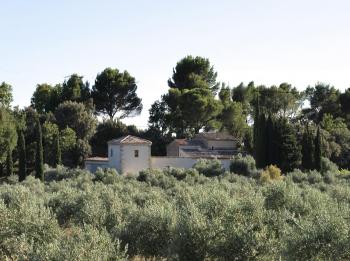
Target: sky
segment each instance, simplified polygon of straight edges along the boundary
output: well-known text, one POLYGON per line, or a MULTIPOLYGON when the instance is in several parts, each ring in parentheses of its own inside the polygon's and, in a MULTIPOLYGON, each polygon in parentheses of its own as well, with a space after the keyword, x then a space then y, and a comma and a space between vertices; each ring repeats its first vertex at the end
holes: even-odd
POLYGON ((138 87, 137 93, 142 98, 144 109, 140 116, 123 120, 128 124, 134 124, 142 129, 146 127, 150 105, 168 90, 167 81, 178 61, 187 55, 208 57, 218 74, 218 80, 227 83, 232 86, 253 81, 257 84, 274 85, 287 81, 300 90, 319 82, 329 83, 342 90, 350 88, 350 0, 219 0, 215 1, 203 0, 131 0, 127 1, 111 0, 74 0, 46 1, 0 0, 0 82, 5 81, 13 86, 14 105, 28 106, 37 83, 57 84, 63 82, 66 76, 77 72, 93 85, 96 75, 108 67, 126 70, 137 79, 138 87))

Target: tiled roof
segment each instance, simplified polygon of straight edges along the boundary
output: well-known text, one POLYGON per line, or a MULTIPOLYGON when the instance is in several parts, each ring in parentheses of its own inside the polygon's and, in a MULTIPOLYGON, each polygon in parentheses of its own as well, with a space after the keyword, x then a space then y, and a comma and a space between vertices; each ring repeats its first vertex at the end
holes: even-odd
POLYGON ((84 161, 108 161, 108 158, 102 157, 90 157, 92 158, 88 158, 84 161))
POLYGON ((198 139, 215 140, 225 140, 236 141, 237 139, 233 136, 229 134, 222 132, 204 132, 195 135, 194 139, 198 139))
POLYGON ((172 141, 178 145, 187 145, 188 143, 186 139, 174 139, 176 140, 172 141))
POLYGON ((210 157, 231 157, 239 153, 237 150, 227 150, 229 149, 223 150, 217 150, 199 149, 201 148, 194 149, 196 148, 192 149, 182 148, 181 150, 183 155, 185 155, 188 157, 199 157, 203 156, 210 157))
POLYGON ((134 136, 130 135, 126 135, 128 136, 120 137, 122 138, 112 140, 107 143, 110 144, 115 145, 126 144, 144 144, 151 145, 152 143, 151 141, 134 136))

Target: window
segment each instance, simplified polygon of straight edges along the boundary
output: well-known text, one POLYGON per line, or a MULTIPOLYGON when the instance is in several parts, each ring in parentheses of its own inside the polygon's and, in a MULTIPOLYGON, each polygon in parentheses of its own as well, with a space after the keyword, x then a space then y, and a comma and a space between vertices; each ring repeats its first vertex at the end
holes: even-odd
POLYGON ((113 149, 111 149, 110 153, 110 157, 113 157, 113 149))
POLYGON ((139 150, 134 150, 134 157, 137 158, 139 157, 139 150))

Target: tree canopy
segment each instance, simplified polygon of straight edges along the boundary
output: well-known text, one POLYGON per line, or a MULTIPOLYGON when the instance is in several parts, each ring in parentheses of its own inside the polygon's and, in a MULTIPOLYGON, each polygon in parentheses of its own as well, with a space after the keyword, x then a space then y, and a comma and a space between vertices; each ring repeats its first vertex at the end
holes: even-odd
POLYGON ((130 75, 127 71, 121 72, 120 73, 118 69, 106 68, 103 72, 97 75, 91 94, 93 99, 96 110, 99 114, 104 115, 108 115, 110 119, 113 119, 117 113, 119 113, 118 118, 123 118, 139 114, 142 110, 142 106, 141 99, 137 95, 137 86, 135 78, 130 75))
POLYGON ((13 100, 12 91, 12 87, 11 85, 4 82, 3 81, 0 85, 0 106, 5 107, 9 107, 11 103, 13 100))

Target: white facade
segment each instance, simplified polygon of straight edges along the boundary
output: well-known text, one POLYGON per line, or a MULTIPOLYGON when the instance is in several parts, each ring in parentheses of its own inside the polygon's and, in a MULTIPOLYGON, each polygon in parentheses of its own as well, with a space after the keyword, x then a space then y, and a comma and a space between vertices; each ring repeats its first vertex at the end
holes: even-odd
MULTIPOLYGON (((108 142, 108 158, 90 158, 85 161, 85 168, 94 173, 98 167, 102 168, 112 168, 116 169, 118 173, 124 174, 131 173, 135 174, 142 170, 151 168, 154 169, 163 169, 168 167, 183 168, 187 169, 192 167, 200 158, 198 157, 173 157, 169 156, 163 157, 151 157, 151 142, 132 136, 127 136, 122 138, 108 142)), ((230 159, 222 158, 223 159, 218 159, 226 170, 229 170, 230 163, 230 159)))
POLYGON ((108 161, 110 168, 114 168, 115 169, 120 173, 121 173, 121 160, 120 145, 115 145, 109 144, 108 147, 108 161))
POLYGON ((121 156, 121 173, 137 173, 142 170, 150 168, 151 149, 151 145, 145 145, 141 144, 143 145, 122 145, 120 150, 121 156))
POLYGON ((106 168, 110 168, 108 161, 100 160, 86 160, 85 163, 85 169, 86 169, 93 173, 99 168, 105 169, 106 168))
MULTIPOLYGON (((162 169, 170 167, 188 169, 193 167, 193 165, 201 158, 181 157, 151 157, 151 168, 154 169, 162 169)), ((221 163, 223 167, 225 170, 229 170, 230 166, 230 159, 218 159, 221 163)))

